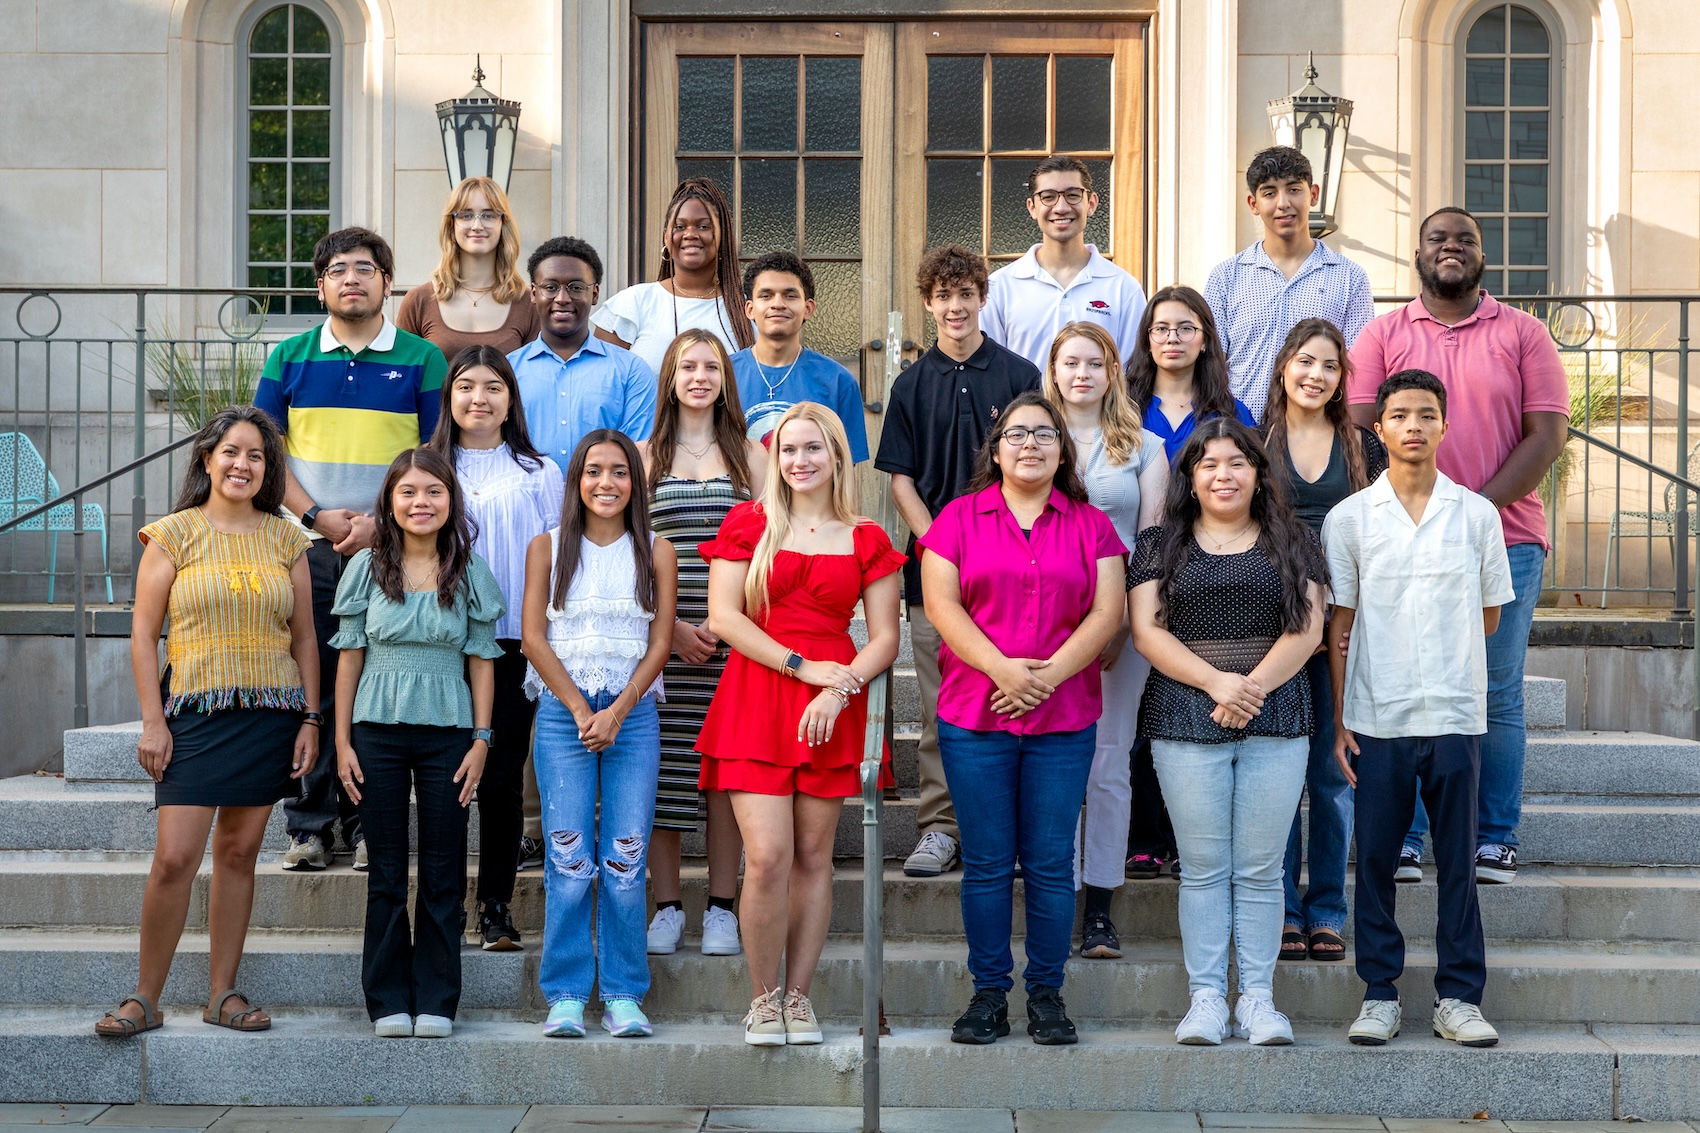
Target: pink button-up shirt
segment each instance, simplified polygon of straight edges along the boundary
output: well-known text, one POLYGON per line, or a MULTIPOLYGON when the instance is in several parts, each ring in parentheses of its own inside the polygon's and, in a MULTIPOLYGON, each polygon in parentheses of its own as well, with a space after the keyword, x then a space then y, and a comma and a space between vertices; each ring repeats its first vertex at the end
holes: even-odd
MULTIPOLYGON (((995 647, 1008 657, 1047 658, 1058 650, 1089 613, 1095 596, 1097 560, 1127 553, 1107 515, 1090 504, 1073 502, 1055 488, 1029 534, 1024 534, 1003 498, 1001 486, 996 483, 975 494, 958 498, 946 506, 916 546, 951 561, 959 570, 962 605, 995 647)), ((938 719, 965 729, 1029 735, 1080 730, 1098 721, 1102 708, 1100 673, 1096 660, 1062 683, 1041 706, 1013 720, 992 710, 995 682, 956 656, 947 645, 941 645, 938 719)))
MULTIPOLYGON (((1563 366, 1546 325, 1524 311, 1502 305, 1483 291, 1477 311, 1450 328, 1432 317, 1419 299, 1370 321, 1351 348, 1352 373, 1347 390, 1351 404, 1373 403, 1379 386, 1387 376, 1405 369, 1421 369, 1437 375, 1447 392, 1448 433, 1436 453, 1439 470, 1471 491, 1478 491, 1496 474, 1524 435, 1522 416, 1528 412, 1569 413, 1569 388, 1563 366)), ((1548 549, 1546 518, 1539 494, 1533 493, 1500 509, 1506 545, 1538 544, 1548 549)))

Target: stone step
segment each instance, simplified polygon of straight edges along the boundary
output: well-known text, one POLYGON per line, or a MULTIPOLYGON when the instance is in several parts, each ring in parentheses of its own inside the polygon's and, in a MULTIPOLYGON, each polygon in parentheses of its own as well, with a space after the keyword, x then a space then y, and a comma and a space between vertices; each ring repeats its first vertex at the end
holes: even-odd
POLYGON ((1641 732, 1579 731, 1529 735, 1525 760, 1524 789, 1526 795, 1559 794, 1700 799, 1700 742, 1641 732))
MULTIPOLYGON (((280 1012, 271 1032, 243 1035, 198 1024, 192 1006, 177 1010, 164 1029, 121 1044, 95 1037, 89 1008, 8 1012, 0 1020, 0 1100, 350 1106, 410 1104, 630 1104, 639 1091, 649 1104, 860 1105, 863 1043, 852 1026, 828 1025, 821 1046, 749 1049, 735 1024, 661 1024, 651 1040, 615 1040, 595 1029, 583 1040, 548 1040, 535 1025, 469 1013, 449 1040, 381 1040, 356 1013, 280 1012)), ((1390 1117, 1466 1119, 1478 1111, 1521 1121, 1604 1120, 1632 1113, 1646 1120, 1700 1113, 1700 1028, 1505 1026, 1499 1047, 1473 1051, 1429 1037, 1426 1018, 1414 1013, 1403 1037, 1382 1049, 1350 1046, 1340 1025, 1297 1028, 1295 1046, 1257 1049, 1235 1039, 1219 1048, 1179 1047, 1164 1028, 1086 1027, 1076 1048, 1036 1048, 1019 1032, 991 1047, 955 1046, 939 1029, 897 1025, 880 1046, 880 1073, 884 1105, 1058 1110, 1088 1107, 1142 1111, 1305 1113, 1373 1113, 1390 1117)))
MULTIPOLYGON (((1579 1020, 1595 1023, 1686 1024, 1700 1017, 1700 955, 1689 945, 1602 946, 1489 943, 1489 981, 1482 1009, 1490 1019, 1557 1025, 1579 1020)), ((133 933, 0 930, 0 1001, 14 1007, 115 1001, 135 987, 137 936, 133 933)), ((261 1002, 282 1007, 340 1008, 361 1005, 361 937, 355 933, 300 933, 274 930, 250 932, 242 963, 242 986, 261 1002)), ((1121 960, 1070 960, 1065 988, 1072 1016, 1081 1022, 1175 1023, 1188 1005, 1188 981, 1178 942, 1131 942, 1121 960)), ((891 1016, 947 1024, 973 994, 963 942, 892 941, 885 946, 885 1002, 891 1016)), ((653 983, 644 1007, 658 1019, 727 1021, 740 1017, 749 1001, 749 977, 742 957, 707 957, 692 949, 650 958, 653 983)), ((537 983, 538 951, 489 954, 469 945, 462 950, 463 1008, 527 1013, 539 1019, 547 1008, 537 983)), ((1355 1014, 1364 989, 1350 962, 1280 964, 1274 987, 1277 1005, 1293 1019, 1319 1023, 1348 1022, 1355 1014)), ((862 941, 838 936, 827 941, 810 995, 823 1019, 854 1020, 861 1010, 862 941)), ((164 995, 169 1002, 190 1002, 208 992, 206 935, 185 934, 164 995)), ((1408 1004, 1433 1003, 1433 950, 1413 946, 1400 987, 1408 1004)))

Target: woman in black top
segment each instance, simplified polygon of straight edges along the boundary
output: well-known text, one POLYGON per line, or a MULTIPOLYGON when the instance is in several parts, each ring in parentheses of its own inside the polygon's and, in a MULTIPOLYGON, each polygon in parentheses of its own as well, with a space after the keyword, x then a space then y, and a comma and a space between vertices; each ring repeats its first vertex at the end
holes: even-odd
MULTIPOLYGON (((1374 434, 1349 420, 1344 387, 1352 369, 1343 336, 1332 322, 1317 317, 1300 321, 1289 334, 1276 358, 1263 425, 1272 470, 1288 490, 1296 514, 1319 534, 1327 513, 1344 498, 1366 487, 1387 468, 1387 452, 1374 434)), ((1285 916, 1281 948, 1281 959, 1343 960, 1345 947, 1341 934, 1347 911, 1345 875, 1353 822, 1353 793, 1333 757, 1334 735, 1331 686, 1326 655, 1319 652, 1306 665, 1316 726, 1312 737, 1306 783, 1310 798, 1310 849, 1308 886, 1301 897, 1298 883, 1302 851, 1302 820, 1295 812, 1285 859, 1285 916)))
POLYGON ((1200 425, 1178 455, 1165 507, 1166 524, 1140 533, 1127 577, 1134 644, 1153 666, 1141 704, 1139 731, 1151 738, 1153 757, 1174 826, 1182 864, 1179 915, 1192 1004, 1175 1037, 1185 1045, 1218 1045, 1230 1031, 1226 992, 1230 935, 1237 955, 1240 991, 1232 1031, 1261 1046, 1291 1043, 1291 1026, 1272 1004, 1272 979, 1279 950, 1283 852, 1303 783, 1314 714, 1302 667, 1321 641, 1326 570, 1316 534, 1293 515, 1257 434, 1235 420, 1219 418, 1200 425))

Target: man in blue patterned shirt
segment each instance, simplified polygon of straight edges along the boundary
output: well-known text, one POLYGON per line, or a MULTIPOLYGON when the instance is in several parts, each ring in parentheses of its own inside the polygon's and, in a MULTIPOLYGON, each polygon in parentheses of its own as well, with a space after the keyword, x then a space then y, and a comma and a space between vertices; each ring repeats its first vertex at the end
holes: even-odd
POLYGON ((1204 292, 1215 318, 1229 364, 1231 391, 1259 420, 1262 416, 1276 356, 1290 328, 1307 317, 1327 318, 1341 330, 1348 347, 1375 314, 1367 275, 1361 266, 1328 248, 1309 234, 1309 213, 1319 194, 1308 159, 1296 148, 1276 145, 1253 156, 1246 173, 1248 206, 1263 225, 1263 238, 1213 268, 1204 292))

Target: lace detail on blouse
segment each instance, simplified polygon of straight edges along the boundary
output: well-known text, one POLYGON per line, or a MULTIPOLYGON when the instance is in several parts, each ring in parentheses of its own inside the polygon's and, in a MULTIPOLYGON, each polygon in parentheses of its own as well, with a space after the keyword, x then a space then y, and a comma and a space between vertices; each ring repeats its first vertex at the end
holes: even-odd
MULTIPOLYGON (((630 680, 640 660, 647 651, 654 612, 644 610, 635 597, 636 573, 630 533, 603 548, 583 538, 579 564, 569 588, 564 607, 548 606, 548 641, 576 685, 586 695, 622 689, 630 680)), ((539 699, 547 688, 534 666, 528 665, 524 687, 530 698, 539 699)), ((559 530, 551 531, 551 578, 559 556, 559 530)), ((664 700, 663 684, 659 675, 648 691, 664 700)))

